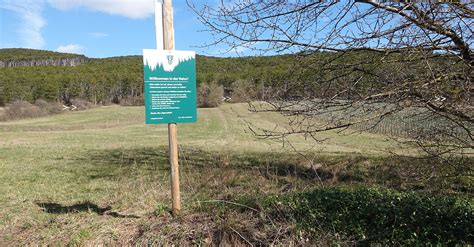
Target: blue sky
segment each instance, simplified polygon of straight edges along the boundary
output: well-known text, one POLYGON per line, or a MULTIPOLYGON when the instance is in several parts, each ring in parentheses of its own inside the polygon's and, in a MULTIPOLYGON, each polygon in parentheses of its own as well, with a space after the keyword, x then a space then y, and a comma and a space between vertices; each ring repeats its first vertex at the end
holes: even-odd
MULTIPOLYGON (((142 54, 142 48, 155 48, 154 9, 154 0, 0 0, 0 48, 17 48, 22 47, 84 54, 90 57, 105 57, 142 54)), ((218 47, 200 48, 204 44, 210 42, 212 38, 210 34, 202 31, 206 28, 199 22, 195 13, 186 5, 185 0, 173 0, 174 9, 176 49, 185 50, 196 50, 199 54, 218 55, 224 50, 218 47)), ((225 54, 227 56, 236 54, 225 54)))

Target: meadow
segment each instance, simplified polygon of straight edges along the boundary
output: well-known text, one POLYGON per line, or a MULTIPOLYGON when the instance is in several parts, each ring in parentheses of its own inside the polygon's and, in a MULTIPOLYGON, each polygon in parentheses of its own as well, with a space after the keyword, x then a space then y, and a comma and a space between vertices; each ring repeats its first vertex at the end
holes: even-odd
MULTIPOLYGON (((170 172, 167 155, 167 125, 144 125, 144 107, 130 107, 110 106, 38 118, 0 122, 0 246, 39 245, 156 244, 273 244, 305 243, 313 241, 320 243, 349 243, 363 239, 365 233, 351 230, 328 230, 325 226, 317 227, 297 217, 299 205, 307 205, 293 199, 323 194, 330 199, 333 188, 340 188, 339 194, 355 190, 355 194, 377 198, 383 196, 409 200, 412 192, 431 193, 434 189, 437 194, 471 199, 472 180, 442 178, 424 172, 426 160, 417 158, 417 149, 382 135, 365 132, 324 132, 319 135, 324 142, 309 141, 302 136, 291 136, 286 141, 255 138, 248 128, 285 129, 287 119, 279 114, 267 112, 251 113, 247 104, 225 104, 217 108, 199 109, 197 124, 178 124, 183 212, 177 217, 170 216, 170 172), (309 193, 297 198, 298 193, 309 193)), ((463 206, 459 214, 463 223, 472 219, 472 205, 463 206)), ((473 239, 472 235, 462 235, 460 242, 465 243, 473 239)), ((462 223, 466 232, 472 229, 472 224, 462 223)), ((414 198, 413 203, 421 205, 424 199, 414 198)), ((446 238, 440 235, 440 241, 446 238)))

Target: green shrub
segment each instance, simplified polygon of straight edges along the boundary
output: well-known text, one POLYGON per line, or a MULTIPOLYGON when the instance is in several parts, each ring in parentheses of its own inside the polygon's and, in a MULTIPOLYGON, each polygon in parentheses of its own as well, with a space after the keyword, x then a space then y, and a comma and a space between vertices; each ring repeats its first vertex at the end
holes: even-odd
POLYGON ((295 221, 298 227, 305 231, 315 239, 322 233, 332 232, 350 239, 357 243, 377 243, 393 245, 433 244, 470 244, 474 243, 474 226, 473 207, 467 199, 463 199, 452 196, 435 196, 411 192, 397 192, 383 189, 365 188, 352 189, 326 188, 307 192, 294 194, 281 197, 272 197, 268 202, 274 210, 274 214, 284 215, 295 221))

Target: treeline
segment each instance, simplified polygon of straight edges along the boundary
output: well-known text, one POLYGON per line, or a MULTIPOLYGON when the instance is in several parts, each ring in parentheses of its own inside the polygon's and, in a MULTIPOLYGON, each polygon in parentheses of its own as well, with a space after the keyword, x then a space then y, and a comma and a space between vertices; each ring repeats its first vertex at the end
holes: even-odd
POLYGON ((72 99, 83 99, 97 104, 114 103, 119 103, 122 98, 128 97, 141 96, 143 89, 143 70, 140 57, 130 57, 126 58, 102 59, 91 59, 85 63, 74 67, 48 66, 23 67, 5 68, 0 69, 0 104, 6 104, 18 100, 33 102, 39 99, 61 102, 65 104, 71 104, 72 99))
MULTIPOLYGON (((0 68, 0 106, 19 100, 33 102, 40 99, 70 104, 73 99, 80 99, 89 101, 95 104, 106 104, 113 103, 117 104, 134 105, 143 104, 143 64, 141 56, 128 56, 102 59, 89 59, 84 63, 74 66, 48 66, 14 67, 0 68)), ((202 99, 202 106, 212 106, 220 102, 223 95, 229 96, 233 91, 232 86, 239 85, 245 90, 255 85, 264 85, 268 82, 281 78, 288 69, 291 56, 227 58, 206 57, 197 55, 197 82, 200 86, 200 95, 204 97, 208 95, 214 99, 202 99)), ((0 52, 0 60, 18 63, 29 61, 45 61, 49 59, 73 59, 74 55, 23 49, 5 49, 0 52)), ((247 94, 241 92, 241 97, 247 94)))
MULTIPOLYGON (((222 96, 230 97, 232 101, 278 99, 319 98, 336 96, 342 99, 352 99, 379 91, 390 86, 395 77, 393 71, 398 69, 416 76, 417 62, 412 56, 409 61, 403 61, 397 54, 380 59, 380 63, 374 63, 374 57, 380 57, 385 55, 375 52, 360 51, 342 55, 338 53, 321 52, 317 53, 258 57, 224 58, 197 56, 197 82, 199 86, 200 105, 210 107, 220 104, 222 96)), ((69 104, 75 99, 85 100, 97 104, 109 104, 138 105, 143 104, 143 64, 141 55, 100 59, 89 59, 84 63, 74 67, 62 66, 43 66, 0 68, 0 107, 19 99, 33 103, 38 99, 69 104)), ((68 59, 78 55, 20 49, 1 50, 0 60, 21 61, 48 59, 68 59)), ((439 66, 450 63, 441 59, 439 66)))

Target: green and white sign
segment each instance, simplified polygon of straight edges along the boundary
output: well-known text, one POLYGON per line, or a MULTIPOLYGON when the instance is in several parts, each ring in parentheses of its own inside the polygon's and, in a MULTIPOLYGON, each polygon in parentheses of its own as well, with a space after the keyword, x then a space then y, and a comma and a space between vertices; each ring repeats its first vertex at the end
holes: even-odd
POLYGON ((195 51, 161 50, 144 49, 144 75, 145 97, 146 124, 182 123, 189 122, 197 122, 196 70, 195 51))

